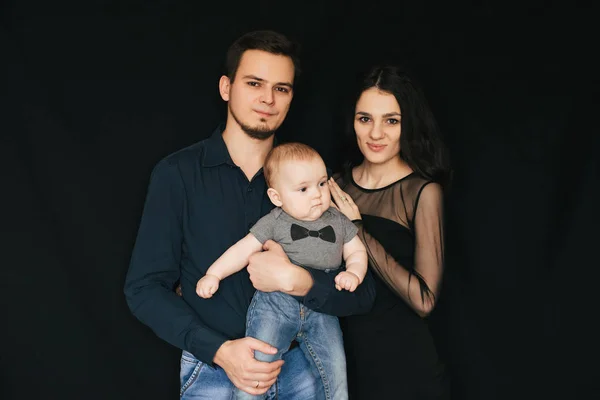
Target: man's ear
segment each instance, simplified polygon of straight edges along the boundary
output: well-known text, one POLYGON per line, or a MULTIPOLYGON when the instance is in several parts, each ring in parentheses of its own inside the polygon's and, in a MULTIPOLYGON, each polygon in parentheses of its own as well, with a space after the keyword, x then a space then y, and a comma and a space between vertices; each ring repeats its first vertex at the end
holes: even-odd
POLYGON ((269 198, 274 205, 281 208, 282 204, 279 193, 274 189, 273 188, 269 188, 267 191, 267 196, 268 194, 269 198))
POLYGON ((229 101, 230 97, 229 95, 231 83, 230 78, 225 75, 224 75, 220 78, 219 85, 219 91, 221 96, 224 101, 229 101))

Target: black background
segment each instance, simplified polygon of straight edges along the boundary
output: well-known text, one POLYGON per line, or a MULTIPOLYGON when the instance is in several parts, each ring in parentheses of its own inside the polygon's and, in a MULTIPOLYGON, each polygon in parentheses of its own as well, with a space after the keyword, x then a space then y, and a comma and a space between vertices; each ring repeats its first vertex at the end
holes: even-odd
POLYGON ((467 3, 418 1, 353 3, 334 1, 313 4, 276 2, 206 4, 178 1, 9 1, 2 2, 1 64, 5 82, 1 104, 2 232, 0 398, 175 399, 178 394, 178 350, 159 340, 128 312, 122 288, 152 166, 167 154, 207 137, 224 115, 225 105, 218 96, 217 85, 227 46, 238 36, 252 29, 276 29, 301 43, 303 71, 288 118, 280 130, 281 139, 302 141, 318 149, 330 165, 339 161, 340 102, 357 69, 380 60, 406 63, 421 82, 450 147, 455 170, 455 183, 448 202, 447 274, 441 300, 431 320, 440 351, 452 376, 454 399, 578 398, 598 389, 595 314, 598 165, 594 154, 600 149, 594 121, 596 115, 595 10, 576 2, 467 3))

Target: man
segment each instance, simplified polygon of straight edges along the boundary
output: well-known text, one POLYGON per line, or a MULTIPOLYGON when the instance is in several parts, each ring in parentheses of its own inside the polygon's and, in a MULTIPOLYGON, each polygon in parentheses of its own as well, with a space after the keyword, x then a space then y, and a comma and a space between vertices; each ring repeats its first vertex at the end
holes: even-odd
POLYGON ((230 46, 226 59, 227 74, 219 80, 219 91, 228 108, 225 126, 217 128, 211 137, 168 156, 159 162, 153 170, 139 230, 125 284, 125 294, 132 313, 164 340, 183 350, 181 365, 181 398, 229 399, 234 385, 251 394, 267 394, 268 398, 295 399, 322 398, 322 386, 311 373, 308 362, 298 347, 291 348, 281 360, 267 364, 254 359, 254 349, 266 353, 277 351, 267 344, 244 336, 246 313, 255 289, 266 292, 281 291, 298 297, 312 310, 340 316, 369 311, 376 294, 370 274, 356 292, 336 291, 332 276, 322 271, 309 271, 291 263, 280 246, 272 242, 265 242, 265 251, 252 256, 248 267, 223 281, 218 293, 212 299, 201 299, 195 292, 196 282, 225 250, 248 233, 250 227, 273 207, 267 195, 262 165, 274 142, 274 133, 284 120, 291 104, 297 64, 294 45, 282 35, 271 31, 256 31, 242 36, 230 46), (182 297, 172 291, 179 279, 182 297))

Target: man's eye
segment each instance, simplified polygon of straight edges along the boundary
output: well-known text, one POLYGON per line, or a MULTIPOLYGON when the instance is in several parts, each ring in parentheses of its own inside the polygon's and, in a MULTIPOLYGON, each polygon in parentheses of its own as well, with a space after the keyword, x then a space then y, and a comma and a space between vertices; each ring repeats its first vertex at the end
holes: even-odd
POLYGON ((249 85, 254 87, 259 86, 259 83, 254 81, 249 81, 248 84, 249 85))
POLYGON ((289 89, 284 87, 277 87, 276 90, 281 92, 284 93, 288 93, 289 91, 289 89))

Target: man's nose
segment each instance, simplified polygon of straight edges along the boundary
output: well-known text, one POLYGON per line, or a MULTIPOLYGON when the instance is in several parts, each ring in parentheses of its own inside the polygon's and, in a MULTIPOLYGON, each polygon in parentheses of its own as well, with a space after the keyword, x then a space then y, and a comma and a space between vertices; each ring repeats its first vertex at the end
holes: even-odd
POLYGON ((261 97, 261 102, 267 104, 272 105, 274 101, 274 96, 272 90, 269 88, 264 88, 261 97))

